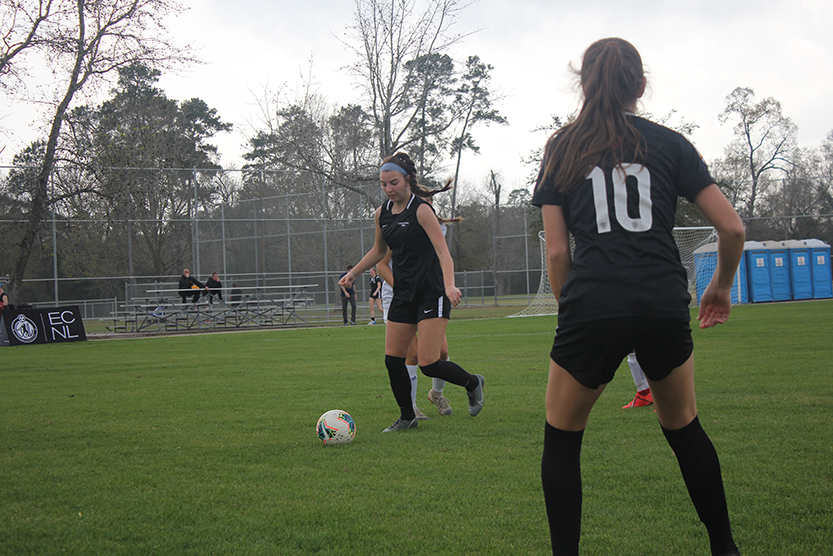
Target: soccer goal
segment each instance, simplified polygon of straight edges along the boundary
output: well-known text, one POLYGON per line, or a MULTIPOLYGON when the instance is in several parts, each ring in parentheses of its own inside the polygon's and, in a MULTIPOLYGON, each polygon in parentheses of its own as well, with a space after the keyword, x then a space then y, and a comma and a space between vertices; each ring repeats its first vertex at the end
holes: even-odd
MULTIPOLYGON (((717 242, 717 235, 714 227, 680 227, 673 229, 673 235, 678 247, 681 261, 687 272, 689 293, 692 297, 692 305, 696 305, 697 296, 694 251, 702 245, 717 242)), ((543 230, 538 233, 540 247, 541 263, 541 278, 537 294, 528 307, 516 314, 509 316, 516 317, 550 315, 558 315, 558 306, 549 283, 546 265, 546 246, 544 232, 543 230)), ((571 248, 575 247, 571 237, 571 248)))

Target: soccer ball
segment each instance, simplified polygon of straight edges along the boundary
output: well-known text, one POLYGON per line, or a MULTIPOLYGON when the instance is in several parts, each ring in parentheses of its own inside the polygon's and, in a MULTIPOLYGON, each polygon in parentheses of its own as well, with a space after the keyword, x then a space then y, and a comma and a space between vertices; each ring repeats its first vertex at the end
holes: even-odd
POLYGON ((324 445, 346 444, 351 442, 355 436, 356 426, 352 417, 347 412, 337 409, 325 412, 319 419, 316 426, 318 436, 324 445))

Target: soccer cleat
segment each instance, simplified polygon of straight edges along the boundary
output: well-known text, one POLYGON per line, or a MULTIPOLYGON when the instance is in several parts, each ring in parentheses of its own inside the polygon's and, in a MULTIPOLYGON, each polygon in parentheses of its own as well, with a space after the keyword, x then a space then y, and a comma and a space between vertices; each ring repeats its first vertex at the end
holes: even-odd
POLYGON ((471 416, 477 416, 482 409, 484 402, 484 386, 485 380, 481 375, 477 374, 475 376, 478 380, 478 386, 472 391, 467 391, 467 394, 469 402, 469 412, 471 416))
POLYGON ((634 399, 629 403, 622 408, 627 408, 644 407, 649 406, 653 404, 652 395, 649 391, 648 393, 644 395, 637 393, 634 399))
POLYGON ((401 431, 416 428, 418 424, 418 419, 414 418, 413 420, 409 420, 397 419, 393 424, 382 431, 384 433, 388 432, 401 431))
POLYGON ((376 321, 375 320, 371 320, 368 324, 369 325, 375 325, 376 323, 376 321))
POLYGON ((414 407, 415 417, 416 415, 416 420, 428 420, 429 418, 418 408, 414 407))
POLYGON ((431 389, 428 394, 428 400, 433 404, 437 406, 438 411, 441 416, 448 416, 453 414, 453 411, 448 401, 442 394, 435 391, 431 389))

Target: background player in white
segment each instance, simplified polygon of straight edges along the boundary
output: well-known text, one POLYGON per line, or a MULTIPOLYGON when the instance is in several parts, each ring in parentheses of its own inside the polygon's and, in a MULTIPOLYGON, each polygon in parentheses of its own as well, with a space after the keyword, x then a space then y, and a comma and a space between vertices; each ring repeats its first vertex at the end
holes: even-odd
POLYGON ((644 372, 639 364, 635 352, 628 354, 627 361, 637 392, 633 400, 622 408, 629 408, 644 407, 652 405, 653 403, 650 387, 644 372))
POLYGON ((678 133, 633 115, 647 84, 640 55, 631 44, 621 39, 601 39, 586 49, 578 75, 583 95, 582 109, 574 121, 555 132, 547 143, 532 203, 542 208, 547 250, 546 261, 552 290, 559 303, 559 321, 552 349, 546 399, 546 421, 541 475, 554 554, 576 556, 579 550, 582 499, 580 461, 581 440, 592 407, 626 355, 635 350, 650 384, 661 429, 676 457, 695 509, 708 532, 711 552, 714 556, 740 555, 732 535, 717 453, 699 422, 695 394, 687 280, 672 233, 678 195, 694 202, 718 232, 717 270, 702 296, 698 318, 702 329, 727 321, 731 308, 730 291, 743 248, 745 232, 740 218, 715 184, 704 162, 691 144, 678 133), (569 234, 576 239, 575 253, 571 256, 569 234))
POLYGON ((453 362, 441 360, 440 352, 451 308, 459 303, 462 295, 454 283, 453 263, 434 211, 420 196, 427 194, 417 181, 415 165, 406 153, 399 153, 386 159, 380 169, 380 181, 387 200, 375 211, 376 231, 374 246, 353 269, 339 281, 342 286, 350 285, 362 272, 379 263, 385 256, 389 246, 392 251, 394 283, 394 295, 387 313, 385 360, 393 393, 400 410, 400 418, 383 432, 412 429, 418 424, 411 400, 411 389, 405 362, 409 345, 419 331, 418 358, 420 368, 426 376, 437 377, 465 388, 468 396, 470 415, 477 416, 483 407, 483 376, 470 374, 453 362))

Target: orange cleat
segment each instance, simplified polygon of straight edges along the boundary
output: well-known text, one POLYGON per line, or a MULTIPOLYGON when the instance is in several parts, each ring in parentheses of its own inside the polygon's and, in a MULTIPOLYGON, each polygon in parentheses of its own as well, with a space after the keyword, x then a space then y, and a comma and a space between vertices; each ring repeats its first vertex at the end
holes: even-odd
POLYGON ((634 399, 629 403, 623 407, 623 409, 627 408, 644 407, 649 406, 653 404, 652 396, 650 390, 645 394, 637 393, 634 399))

